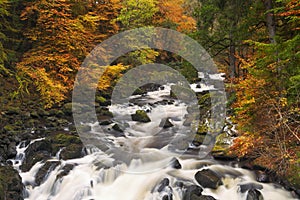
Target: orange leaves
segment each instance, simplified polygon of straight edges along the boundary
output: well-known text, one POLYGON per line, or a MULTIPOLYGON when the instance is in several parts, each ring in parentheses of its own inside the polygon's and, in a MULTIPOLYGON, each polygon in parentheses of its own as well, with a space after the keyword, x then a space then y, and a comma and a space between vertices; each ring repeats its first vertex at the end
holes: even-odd
POLYGON ((156 19, 159 24, 162 24, 168 21, 175 24, 178 31, 184 32, 188 32, 192 31, 196 29, 196 21, 191 17, 186 15, 185 12, 183 4, 185 2, 182 0, 160 0, 158 4, 160 14, 156 19))

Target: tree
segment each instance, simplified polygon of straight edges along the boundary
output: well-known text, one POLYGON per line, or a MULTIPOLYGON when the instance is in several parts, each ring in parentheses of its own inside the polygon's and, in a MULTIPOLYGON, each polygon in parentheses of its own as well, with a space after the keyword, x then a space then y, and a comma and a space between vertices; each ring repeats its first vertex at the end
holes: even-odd
POLYGON ((18 50, 21 51, 19 48, 20 44, 20 40, 24 39, 20 35, 20 31, 21 27, 18 15, 20 14, 15 10, 20 7, 20 2, 17 0, 16 1, 12 0, 0 0, 0 17, 1 21, 0 26, 0 74, 4 73, 7 74, 11 74, 13 71, 13 62, 16 62, 18 56, 17 53, 18 50))
POLYGON ((24 33, 31 42, 32 48, 24 54, 22 60, 17 65, 19 72, 22 76, 27 76, 31 78, 41 95, 42 99, 46 102, 46 106, 51 106, 56 103, 58 103, 67 98, 72 88, 76 73, 83 59, 96 44, 116 31, 117 27, 110 22, 116 15, 116 9, 113 4, 98 3, 90 4, 86 10, 82 11, 78 11, 70 1, 66 0, 47 0, 45 1, 37 0, 32 2, 28 2, 21 16, 23 21, 28 27, 24 33), (102 26, 106 26, 106 32, 102 32, 102 26))

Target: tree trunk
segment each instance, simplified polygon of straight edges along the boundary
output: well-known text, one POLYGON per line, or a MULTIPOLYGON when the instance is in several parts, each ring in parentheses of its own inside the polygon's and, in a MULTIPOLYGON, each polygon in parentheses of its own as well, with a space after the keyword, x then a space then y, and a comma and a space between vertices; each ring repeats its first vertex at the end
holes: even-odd
POLYGON ((263 0, 264 5, 267 12, 266 17, 266 24, 268 29, 270 42, 272 43, 276 43, 275 37, 276 33, 276 23, 275 21, 274 12, 273 12, 269 10, 273 9, 273 4, 272 0, 263 0))

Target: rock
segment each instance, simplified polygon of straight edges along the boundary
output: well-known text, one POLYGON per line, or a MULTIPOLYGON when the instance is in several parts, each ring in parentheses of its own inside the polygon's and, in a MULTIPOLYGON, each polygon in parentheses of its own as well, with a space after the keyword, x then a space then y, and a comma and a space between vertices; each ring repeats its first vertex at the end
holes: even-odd
POLYGON ((176 158, 172 158, 171 163, 171 167, 177 169, 181 169, 182 167, 180 163, 176 158))
POLYGON ((39 185, 45 181, 48 177, 48 176, 52 170, 53 171, 60 163, 60 161, 47 161, 39 170, 35 176, 35 181, 37 185, 39 185))
POLYGON ((118 124, 114 124, 112 127, 113 130, 120 132, 124 132, 119 126, 118 124))
POLYGON ((172 194, 168 195, 164 195, 162 198, 162 200, 173 200, 172 194))
POLYGON ((77 125, 76 128, 79 132, 83 133, 87 133, 87 132, 91 131, 91 126, 87 125, 77 125))
POLYGON ((22 193, 24 189, 24 187, 22 183, 22 179, 21 178, 16 170, 14 170, 12 166, 0 166, 0 199, 3 200, 23 200, 22 193))
POLYGON ((15 157, 17 155, 16 146, 16 142, 10 142, 7 149, 7 159, 11 159, 15 157))
POLYGON ((170 182, 168 178, 164 178, 159 184, 157 191, 160 192, 162 192, 165 188, 165 187, 169 186, 169 182, 170 182))
POLYGON ((170 145, 169 148, 173 150, 187 150, 189 147, 189 142, 186 138, 178 137, 179 138, 175 138, 172 140, 170 145))
POLYGON ((95 98, 95 102, 99 103, 100 106, 106 106, 111 105, 111 102, 104 97, 102 96, 96 96, 95 98))
POLYGON ((110 120, 103 120, 105 121, 102 121, 98 124, 100 125, 104 125, 102 126, 108 125, 114 123, 110 120))
POLYGON ((177 98, 184 101, 190 101, 195 99, 195 94, 193 90, 188 86, 174 85, 171 86, 170 97, 175 98, 177 98))
POLYGON ((264 199, 263 196, 260 191, 259 191, 255 189, 251 189, 250 191, 249 189, 246 200, 262 200, 264 199))
POLYGON ((62 172, 57 175, 56 180, 57 180, 69 174, 69 173, 74 167, 74 165, 72 164, 67 164, 62 168, 62 172))
POLYGON ((207 188, 217 189, 218 187, 219 186, 223 184, 222 180, 221 179, 222 177, 220 175, 213 171, 209 169, 205 169, 200 171, 199 171, 195 174, 195 178, 196 180, 202 187, 207 188))
POLYGON ((236 159, 236 155, 230 154, 229 155, 229 150, 231 143, 231 137, 226 134, 225 132, 220 134, 216 137, 216 141, 211 153, 214 158, 220 160, 232 160, 236 159))
POLYGON ((166 119, 162 119, 159 125, 159 127, 168 128, 175 126, 171 123, 169 118, 164 118, 166 119))
POLYGON ((203 190, 200 186, 194 185, 190 185, 189 187, 188 185, 185 191, 183 196, 183 200, 190 200, 197 197, 201 196, 201 194, 203 190), (196 197, 193 197, 194 196, 196 197))
POLYGON ((269 183, 270 182, 270 178, 268 174, 265 172, 259 170, 259 171, 254 172, 256 173, 256 180, 259 182, 265 183, 269 183))
POLYGON ((216 200, 214 197, 206 195, 196 196, 197 195, 192 195, 190 199, 188 200, 216 200))
POLYGON ((51 141, 52 145, 52 155, 55 155, 59 150, 63 148, 63 149, 60 154, 60 159, 64 159, 64 160, 68 159, 79 158, 83 156, 83 150, 82 152, 83 146, 83 145, 79 137, 77 136, 72 135, 63 133, 61 133, 54 136, 52 136, 48 139, 51 141))
POLYGON ((17 107, 8 107, 6 112, 4 113, 7 115, 16 115, 20 113, 20 109, 17 107))
POLYGON ((83 153, 82 148, 83 150, 83 145, 79 144, 70 144, 70 145, 63 149, 60 154, 59 158, 65 160, 77 158, 79 158, 83 157, 84 154, 83 153))
POLYGON ((246 183, 248 184, 244 184, 240 185, 240 190, 243 194, 244 193, 247 191, 256 189, 260 190, 263 189, 263 186, 259 184, 253 183, 246 183))
POLYGON ((146 123, 151 121, 147 114, 144 110, 137 110, 136 113, 131 115, 132 120, 135 121, 146 123))
POLYGON ((37 141, 29 145, 29 146, 25 151, 25 152, 26 158, 25 156, 22 166, 19 168, 24 172, 29 171, 32 167, 35 164, 40 161, 45 160, 51 157, 52 148, 51 144, 49 140, 40 140, 42 141, 37 141))

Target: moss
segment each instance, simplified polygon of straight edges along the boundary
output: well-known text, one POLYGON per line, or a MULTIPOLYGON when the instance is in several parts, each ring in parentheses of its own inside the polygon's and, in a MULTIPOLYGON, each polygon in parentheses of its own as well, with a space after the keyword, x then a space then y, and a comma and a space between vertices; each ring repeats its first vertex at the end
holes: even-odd
POLYGON ((81 141, 79 137, 77 136, 66 134, 58 134, 54 136, 53 141, 54 143, 66 145, 66 146, 74 143, 77 144, 81 144, 81 141))
POLYGON ((82 143, 79 137, 77 136, 66 134, 60 133, 62 134, 58 134, 50 138, 49 138, 52 142, 52 149, 53 149, 52 153, 55 154, 59 151, 59 149, 63 148, 64 147, 68 147, 74 145, 78 145, 82 146, 82 143))
POLYGON ((131 115, 133 121, 143 122, 146 123, 151 121, 152 120, 148 117, 147 113, 143 110, 137 110, 135 114, 131 115))
POLYGON ((199 124, 197 131, 197 134, 203 135, 207 134, 208 130, 208 126, 205 124, 199 124))

